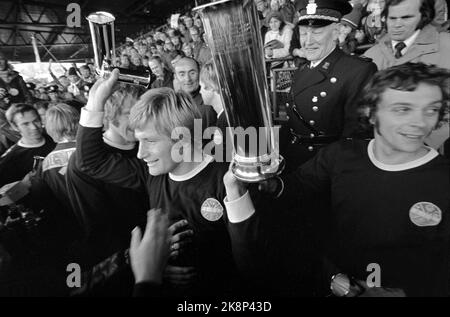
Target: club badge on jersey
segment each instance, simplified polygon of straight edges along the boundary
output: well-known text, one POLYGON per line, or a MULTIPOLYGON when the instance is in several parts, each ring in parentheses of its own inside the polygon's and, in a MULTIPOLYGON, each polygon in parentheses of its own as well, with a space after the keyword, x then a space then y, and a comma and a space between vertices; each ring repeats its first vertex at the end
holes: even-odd
POLYGON ((213 222, 219 220, 223 215, 223 211, 224 211, 223 207, 219 201, 213 198, 207 198, 203 203, 201 207, 201 215, 207 220, 213 222))
POLYGON ((434 204, 429 202, 418 202, 412 206, 409 212, 409 215, 411 222, 420 227, 431 226, 436 226, 441 222, 442 218, 442 212, 440 208, 434 204))

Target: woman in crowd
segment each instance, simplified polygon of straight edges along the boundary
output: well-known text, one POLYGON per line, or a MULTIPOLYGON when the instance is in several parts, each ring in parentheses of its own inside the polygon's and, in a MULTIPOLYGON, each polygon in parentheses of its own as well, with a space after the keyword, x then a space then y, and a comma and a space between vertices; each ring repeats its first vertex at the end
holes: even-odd
POLYGON ((266 58, 281 58, 289 56, 289 50, 293 32, 291 28, 285 24, 283 16, 280 12, 274 11, 268 14, 266 20, 269 24, 270 30, 266 33, 264 43, 265 50, 265 54, 266 58))

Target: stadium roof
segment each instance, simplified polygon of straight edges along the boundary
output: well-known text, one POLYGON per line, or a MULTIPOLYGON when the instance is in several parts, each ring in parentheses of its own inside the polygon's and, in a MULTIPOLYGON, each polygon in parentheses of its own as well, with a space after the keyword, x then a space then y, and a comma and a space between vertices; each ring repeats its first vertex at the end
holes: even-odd
POLYGON ((93 56, 88 24, 85 18, 89 13, 97 11, 106 11, 112 13, 116 18, 115 24, 116 34, 116 43, 122 43, 127 36, 134 37, 147 30, 162 25, 171 14, 176 12, 183 13, 195 6, 195 0, 77 0, 51 0, 47 1, 43 0, 36 1, 28 0, 0 0, 0 48, 10 60, 25 62, 31 62, 35 61, 32 43, 32 35, 36 38, 38 48, 41 61, 46 61, 54 55, 59 61, 80 61, 93 56), (71 13, 66 11, 69 3, 77 3, 81 9, 81 28, 68 28, 67 23, 67 16, 71 13))

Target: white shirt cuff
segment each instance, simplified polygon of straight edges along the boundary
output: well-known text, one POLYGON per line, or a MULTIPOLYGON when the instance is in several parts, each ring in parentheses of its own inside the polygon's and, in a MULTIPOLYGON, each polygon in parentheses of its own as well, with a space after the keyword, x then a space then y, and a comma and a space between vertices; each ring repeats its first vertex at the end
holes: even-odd
POLYGON ((228 197, 225 197, 224 202, 227 212, 229 221, 232 223, 237 223, 242 222, 248 219, 254 214, 255 210, 254 206, 248 191, 244 195, 237 199, 233 201, 228 202, 228 197))
POLYGON ((104 112, 100 112, 88 110, 84 106, 81 110, 80 119, 80 125, 84 127, 93 128, 99 128, 103 127, 103 124, 104 112))

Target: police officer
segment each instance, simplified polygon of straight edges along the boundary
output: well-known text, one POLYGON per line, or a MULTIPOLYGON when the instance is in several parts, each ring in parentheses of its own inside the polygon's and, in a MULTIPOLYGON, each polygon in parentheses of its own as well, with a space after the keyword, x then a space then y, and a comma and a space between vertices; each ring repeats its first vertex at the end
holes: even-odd
POLYGON ((292 167, 296 167, 314 156, 321 147, 343 137, 349 137, 356 131, 358 124, 358 116, 356 108, 357 97, 365 84, 377 70, 376 65, 370 61, 356 56, 347 55, 336 45, 339 33, 339 23, 342 16, 351 12, 352 8, 347 0, 304 0, 300 9, 299 27, 301 47, 307 62, 298 68, 294 75, 291 91, 293 103, 288 105, 287 110, 289 119, 288 124, 291 144, 285 154, 288 164, 292 167))

